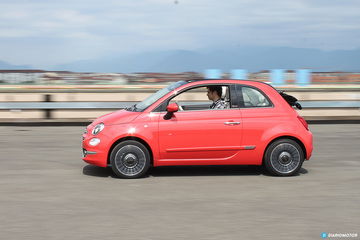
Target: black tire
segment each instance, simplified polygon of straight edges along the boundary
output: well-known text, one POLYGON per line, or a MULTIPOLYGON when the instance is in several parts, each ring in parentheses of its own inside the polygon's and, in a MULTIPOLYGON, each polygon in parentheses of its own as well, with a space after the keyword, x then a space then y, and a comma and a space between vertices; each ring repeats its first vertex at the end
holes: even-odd
POLYGON ((296 175, 300 170, 304 160, 304 153, 302 149, 296 141, 289 139, 279 139, 270 144, 267 149, 264 156, 264 165, 270 174, 277 176, 289 176, 296 175))
POLYGON ((144 145, 139 142, 132 140, 127 140, 116 145, 112 151, 110 156, 110 160, 113 172, 120 178, 139 178, 145 175, 148 170, 150 166, 150 154, 148 150, 144 145))

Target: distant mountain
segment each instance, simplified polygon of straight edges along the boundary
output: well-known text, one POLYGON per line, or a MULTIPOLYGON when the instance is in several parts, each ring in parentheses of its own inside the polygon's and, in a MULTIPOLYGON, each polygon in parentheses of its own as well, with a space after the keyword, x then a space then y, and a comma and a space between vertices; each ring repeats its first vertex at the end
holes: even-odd
POLYGON ((315 49, 293 48, 287 47, 229 47, 221 49, 206 49, 195 51, 180 50, 151 52, 131 55, 114 55, 106 58, 74 62, 67 64, 55 66, 53 70, 64 70, 84 72, 121 72, 125 73, 138 72, 178 72, 193 71, 202 72, 206 69, 213 68, 221 69, 223 71, 228 71, 232 69, 246 69, 252 72, 262 70, 278 68, 285 69, 309 68, 315 71, 360 71, 360 49, 349 50, 326 51, 315 49))
POLYGON ((12 70, 27 69, 32 69, 32 67, 24 65, 13 65, 3 61, 0 61, 0 70, 12 70))
POLYGON ((149 52, 140 54, 128 55, 110 56, 106 58, 90 60, 77 61, 72 63, 55 66, 52 69, 60 70, 64 70, 84 72, 120 72, 124 73, 139 72, 169 72, 188 71, 182 69, 187 69, 189 70, 194 69, 192 65, 186 64, 185 60, 192 59, 198 54, 195 52, 180 50, 176 50, 174 51, 169 51, 149 52))

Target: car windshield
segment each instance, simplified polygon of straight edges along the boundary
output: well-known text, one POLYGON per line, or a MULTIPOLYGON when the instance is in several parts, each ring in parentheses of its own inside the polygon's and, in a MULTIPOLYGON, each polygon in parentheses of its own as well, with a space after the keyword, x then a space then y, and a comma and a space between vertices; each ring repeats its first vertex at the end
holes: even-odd
POLYGON ((130 108, 127 108, 127 110, 132 111, 142 111, 144 110, 155 102, 159 99, 164 96, 168 93, 181 86, 187 83, 186 81, 179 81, 174 83, 173 83, 166 87, 158 91, 147 98, 141 102, 137 104, 136 104, 130 108))

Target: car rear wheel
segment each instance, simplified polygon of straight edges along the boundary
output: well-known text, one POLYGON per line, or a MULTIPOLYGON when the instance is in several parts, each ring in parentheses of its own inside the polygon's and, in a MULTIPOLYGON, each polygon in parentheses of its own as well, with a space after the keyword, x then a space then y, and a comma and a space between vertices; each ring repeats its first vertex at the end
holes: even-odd
POLYGON ((289 176, 297 174, 300 170, 304 160, 304 153, 302 149, 296 141, 289 139, 279 139, 269 145, 265 153, 264 158, 264 164, 266 168, 272 175, 281 176, 289 176))
POLYGON ((121 178, 138 178, 143 176, 148 170, 150 166, 150 155, 148 149, 144 145, 139 142, 131 140, 126 141, 122 142, 115 146, 111 153, 110 158, 112 169, 117 176, 121 178))

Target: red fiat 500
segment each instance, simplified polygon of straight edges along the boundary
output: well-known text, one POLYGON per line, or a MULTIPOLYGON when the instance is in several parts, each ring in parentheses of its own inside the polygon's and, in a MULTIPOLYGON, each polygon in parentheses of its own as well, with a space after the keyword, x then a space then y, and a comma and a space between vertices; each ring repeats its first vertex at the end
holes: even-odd
POLYGON ((83 160, 88 163, 103 167, 111 166, 116 175, 123 178, 134 178, 141 177, 148 171, 149 167, 183 165, 263 165, 273 175, 284 176, 295 175, 300 169, 304 160, 308 160, 313 152, 312 135, 305 120, 294 110, 295 106, 302 108, 295 98, 278 91, 266 83, 252 81, 230 80, 194 80, 176 82, 160 90, 143 101, 131 107, 102 116, 89 125, 83 135, 83 160), (208 90, 215 86, 219 90, 217 94, 222 98, 215 102, 220 104, 220 108, 214 107, 215 100, 209 95, 214 93, 208 90))

